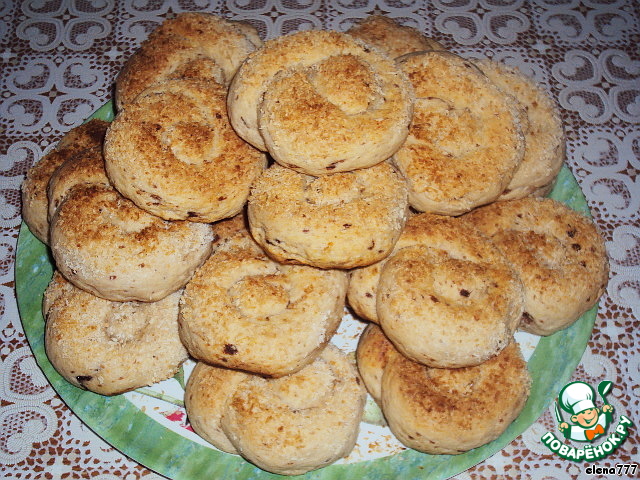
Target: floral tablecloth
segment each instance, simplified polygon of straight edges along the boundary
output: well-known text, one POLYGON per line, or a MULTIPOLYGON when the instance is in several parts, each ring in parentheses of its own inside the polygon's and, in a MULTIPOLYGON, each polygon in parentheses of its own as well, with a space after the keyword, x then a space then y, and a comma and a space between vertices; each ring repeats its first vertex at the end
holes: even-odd
MULTIPOLYGON (((591 339, 573 378, 595 385, 606 378, 615 384, 608 398, 616 411, 640 423, 640 154, 640 2, 619 0, 444 0, 427 2, 407 0, 344 0, 333 2, 314 0, 180 0, 166 1, 140 0, 51 0, 5 1, 0 2, 0 281, 0 357, 2 364, 0 390, 0 475, 6 478, 40 478, 151 479, 160 477, 114 449, 88 429, 57 396, 38 367, 23 332, 16 305, 14 266, 20 217, 20 185, 27 170, 63 135, 111 98, 114 76, 151 30, 166 17, 187 10, 214 12, 228 18, 247 20, 258 28, 263 40, 298 29, 323 28, 346 30, 355 19, 380 12, 417 27, 455 52, 469 56, 487 56, 512 64, 536 78, 560 104, 567 134, 568 165, 584 193, 595 220, 606 239, 611 265, 609 288, 603 298, 591 339)), ((552 453, 539 441, 544 432, 557 429, 553 413, 547 410, 530 428, 500 452, 455 478, 461 479, 510 478, 609 478, 585 473, 586 464, 567 461, 552 453)), ((603 466, 638 462, 638 430, 634 427, 626 443, 597 464, 603 466)))

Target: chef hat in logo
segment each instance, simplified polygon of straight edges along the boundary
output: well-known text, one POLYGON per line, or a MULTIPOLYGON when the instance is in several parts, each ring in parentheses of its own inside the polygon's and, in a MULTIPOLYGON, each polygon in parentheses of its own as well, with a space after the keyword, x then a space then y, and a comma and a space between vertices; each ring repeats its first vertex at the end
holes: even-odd
POLYGON ((576 415, 585 410, 595 408, 594 400, 595 394, 594 389, 589 385, 583 382, 576 381, 568 384, 561 390, 559 397, 561 407, 570 414, 576 415))

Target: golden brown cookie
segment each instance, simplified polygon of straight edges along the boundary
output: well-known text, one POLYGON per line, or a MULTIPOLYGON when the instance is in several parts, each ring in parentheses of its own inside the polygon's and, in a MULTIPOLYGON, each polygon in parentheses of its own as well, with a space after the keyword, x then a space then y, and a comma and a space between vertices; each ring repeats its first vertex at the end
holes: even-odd
POLYGON ((47 187, 51 177, 59 166, 89 148, 96 147, 102 144, 108 123, 101 120, 94 119, 69 131, 60 141, 58 145, 30 168, 22 185, 22 217, 32 233, 44 243, 48 244, 49 239, 48 204, 47 187))
POLYGON ((367 390, 373 399, 379 404, 381 404, 382 392, 381 394, 382 378, 386 365, 396 356, 401 355, 385 335, 379 326, 374 324, 369 324, 362 333, 359 340, 356 352, 356 358, 358 370, 367 390))
POLYGON ((409 137, 403 146, 394 156, 395 163, 408 182, 410 203, 416 210, 448 215, 458 215, 495 200, 500 196, 510 182, 524 155, 524 138, 519 120, 519 105, 515 99, 498 88, 471 62, 448 52, 432 51, 408 54, 398 59, 399 64, 413 84, 417 96, 409 137))
MULTIPOLYGON (((383 259, 375 263, 368 266, 351 269, 347 294, 348 303, 359 318, 378 324, 379 323, 376 302, 378 284, 381 271, 388 256, 383 259)), ((421 242, 423 229, 421 226, 423 219, 419 214, 415 214, 411 210, 402 232, 392 251, 396 251, 408 245, 412 245, 421 242)))
POLYGON ((517 327, 523 311, 523 296, 522 285, 516 273, 503 254, 491 241, 463 219, 424 213, 420 217, 420 240, 412 245, 405 244, 389 256, 381 270, 376 302, 378 318, 383 331, 401 353, 415 361, 432 367, 455 368, 479 364, 498 354, 510 341, 517 327))
POLYGON ((226 93, 222 87, 195 80, 173 80, 147 89, 117 115, 109 128, 105 142, 105 159, 107 173, 115 188, 141 208, 167 220, 185 220, 208 223, 233 216, 242 209, 249 194, 250 186, 266 166, 266 157, 237 136, 229 123, 226 113, 226 93))
POLYGON ((56 147, 56 149, 72 149, 78 151, 82 151, 88 148, 102 145, 109 122, 99 119, 91 119, 72 129, 63 136, 56 147))
POLYGON ((119 111, 142 91, 152 85, 176 78, 194 78, 216 82, 222 85, 228 85, 240 64, 248 54, 258 48, 262 43, 255 29, 247 23, 231 21, 215 15, 199 12, 185 12, 163 22, 142 44, 140 48, 127 62, 116 79, 116 90, 115 101, 119 111))
POLYGON ((222 418, 229 406, 229 402, 238 385, 250 378, 249 374, 236 370, 212 366, 199 361, 190 375, 185 389, 184 400, 190 426, 202 438, 224 452, 238 454, 237 450, 231 443, 222 429, 222 418))
POLYGON ((397 150, 406 137, 412 111, 413 93, 408 80, 389 57, 349 35, 332 31, 303 31, 266 41, 264 46, 249 56, 239 69, 230 86, 228 101, 231 122, 240 136, 258 148, 269 152, 278 163, 311 175, 320 175, 368 167, 387 159, 397 150))
POLYGON ((75 287, 56 272, 44 295, 43 312, 46 318, 45 345, 47 356, 58 372, 70 383, 103 395, 113 395, 156 383, 172 377, 187 358, 187 353, 180 340, 178 333, 178 304, 180 292, 175 293, 157 302, 146 303, 136 302, 114 302, 102 299, 75 287))
POLYGON ((103 298, 116 301, 157 301, 183 287, 196 269, 201 265, 210 253, 213 236, 210 225, 190 222, 169 222, 143 211, 109 187, 93 185, 82 188, 74 188, 59 206, 51 221, 51 250, 58 269, 66 278, 77 286, 103 298))
POLYGON ((282 263, 305 264, 323 268, 334 268, 347 269, 371 264, 387 256, 397 240, 405 223, 408 210, 406 183, 390 164, 384 162, 373 167, 318 177, 301 174, 276 164, 269 168, 254 184, 248 203, 248 216, 252 235, 270 256, 282 263))
POLYGON ((330 344, 315 361, 296 373, 276 379, 264 379, 255 375, 238 386, 222 419, 222 429, 242 456, 262 469, 278 474, 295 475, 329 465, 350 452, 355 444, 364 407, 366 392, 355 367, 345 354, 330 344))
MULTIPOLYGON (((379 279, 382 268, 389 256, 380 261, 368 266, 357 268, 351 270, 347 296, 349 304, 357 315, 362 319, 379 324, 376 302, 377 291, 379 279)), ((428 230, 425 226, 429 223, 431 217, 409 212, 409 217, 399 238, 392 252, 395 252, 405 247, 426 242, 428 237, 428 230)))
POLYGON ((525 304, 520 329, 540 335, 549 335, 570 325, 595 304, 606 289, 609 267, 604 241, 593 222, 585 216, 554 200, 527 197, 522 199, 500 202, 478 209, 465 217, 484 233, 490 236, 514 266, 522 280, 525 293, 525 304))
POLYGON ((525 107, 527 122, 522 126, 525 137, 525 151, 523 160, 506 189, 500 196, 498 200, 508 200, 536 194, 538 189, 552 183, 562 166, 565 158, 565 138, 560 113, 556 104, 546 91, 532 79, 524 75, 516 68, 494 61, 484 59, 475 62, 479 68, 500 88, 517 99, 525 107))
POLYGON ((371 15, 359 21, 346 32, 351 35, 362 40, 366 43, 375 46, 386 53, 393 58, 395 58, 408 53, 429 50, 447 50, 440 43, 433 39, 428 37, 417 29, 412 27, 402 25, 392 18, 382 15, 371 15))
POLYGON ((350 271, 349 284, 347 292, 347 302, 354 312, 360 319, 379 324, 376 305, 377 287, 382 266, 384 265, 385 259, 371 265, 354 269, 350 271))
POLYGON ((97 185, 110 186, 110 182, 105 171, 103 151, 102 144, 85 150, 77 155, 67 160, 55 170, 49 181, 47 190, 49 201, 48 216, 50 220, 66 196, 73 188, 91 185, 97 185))
POLYGON ((346 273, 333 270, 322 270, 307 266, 290 266, 278 264, 269 258, 253 240, 246 230, 241 229, 218 245, 215 251, 187 284, 181 301, 180 330, 183 341, 192 356, 208 363, 273 377, 289 374, 300 369, 317 357, 336 331, 343 313, 347 284, 346 273))
POLYGON ((414 362, 400 355, 395 355, 386 365, 382 379, 382 409, 392 432, 405 446, 430 454, 458 454, 483 445, 497 438, 520 413, 528 397, 530 388, 530 375, 517 343, 512 341, 499 355, 477 366, 452 369, 431 368, 414 362))

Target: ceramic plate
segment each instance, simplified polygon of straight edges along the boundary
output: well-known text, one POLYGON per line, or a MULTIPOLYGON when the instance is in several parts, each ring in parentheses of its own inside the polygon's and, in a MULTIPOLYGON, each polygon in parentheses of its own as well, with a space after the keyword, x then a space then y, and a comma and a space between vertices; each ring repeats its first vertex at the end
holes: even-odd
MULTIPOLYGON (((152 387, 113 397, 105 397, 74 387, 59 376, 47 359, 44 347, 44 322, 41 309, 42 295, 53 273, 52 259, 46 246, 37 240, 23 224, 19 235, 16 262, 16 290, 19 309, 24 330, 38 363, 55 390, 77 416, 107 442, 134 460, 159 473, 175 480, 190 480, 198 478, 255 479, 279 477, 256 468, 237 456, 227 454, 210 447, 189 429, 181 404, 184 383, 189 371, 189 363, 177 377, 152 387)), ((491 443, 460 455, 427 455, 402 447, 377 420, 379 413, 370 399, 356 449, 349 457, 333 465, 304 475, 308 479, 416 478, 443 479, 461 472, 482 461, 500 450, 537 420, 570 377, 581 358, 591 334, 597 311, 596 306, 570 327, 549 337, 541 338, 518 332, 517 339, 523 348, 533 380, 530 397, 521 414, 498 439, 491 443)), ((551 196, 580 212, 589 214, 585 199, 570 171, 564 166, 551 196)), ((346 316, 334 343, 345 350, 353 350, 363 323, 346 316)), ((113 117, 113 109, 110 101, 92 116, 110 121, 113 117)))

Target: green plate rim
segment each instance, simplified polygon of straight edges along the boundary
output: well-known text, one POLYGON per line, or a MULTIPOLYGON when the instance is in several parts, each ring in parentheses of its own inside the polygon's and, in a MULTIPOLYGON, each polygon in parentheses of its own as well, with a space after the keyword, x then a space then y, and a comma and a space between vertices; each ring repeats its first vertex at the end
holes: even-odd
MULTIPOLYGON (((43 293, 53 273, 52 261, 48 248, 33 236, 23 222, 20 230, 17 247, 15 271, 15 284, 18 307, 24 331, 37 363, 55 390, 74 413, 90 428, 108 443, 137 462, 158 473, 175 480, 191 480, 207 476, 211 478, 246 479, 284 478, 264 471, 236 456, 213 450, 190 440, 166 428, 143 413, 123 396, 106 397, 77 388, 62 378, 48 361, 44 346, 44 321, 41 307, 43 293)), ((305 474, 301 478, 319 480, 339 479, 343 480, 371 478, 442 479, 458 474, 483 461, 502 449, 535 422, 570 378, 586 349, 597 315, 597 304, 570 327, 548 337, 542 337, 528 363, 532 378, 531 394, 521 414, 497 440, 460 455, 430 455, 408 450, 392 456, 346 465, 333 465, 305 474), (554 359, 554 363, 549 366, 548 359, 554 359)), ((560 173, 551 197, 586 215, 590 215, 586 200, 575 178, 565 164, 560 173)), ((110 100, 90 117, 111 121, 114 116, 113 104, 110 100)))

